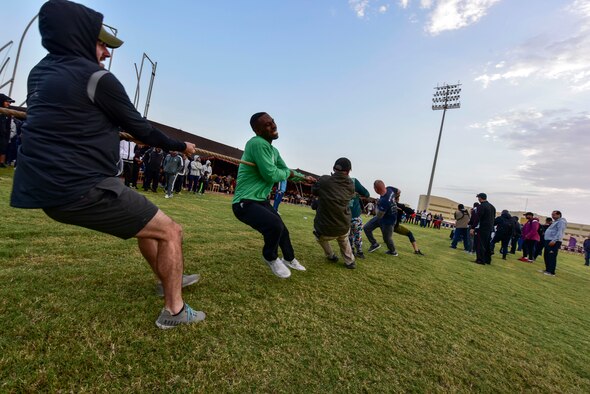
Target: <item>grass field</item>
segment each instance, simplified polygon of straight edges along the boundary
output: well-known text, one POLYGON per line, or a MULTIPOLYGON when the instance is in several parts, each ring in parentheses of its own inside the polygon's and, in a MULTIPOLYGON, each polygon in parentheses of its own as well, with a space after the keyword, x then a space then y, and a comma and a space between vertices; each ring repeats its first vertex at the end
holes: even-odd
POLYGON ((516 391, 590 393, 590 271, 580 256, 559 254, 556 278, 537 273, 543 263, 523 264, 512 254, 506 262, 495 256, 491 267, 472 264, 473 256, 449 248, 448 230, 421 229, 410 224, 426 256, 415 256, 407 239, 394 236, 400 257, 386 256, 383 248, 357 262, 356 271, 326 261, 312 234, 313 212, 309 208, 283 204, 280 211, 289 228, 298 259, 309 269, 306 273, 294 272, 288 281, 275 278, 261 261, 262 237, 233 217, 229 197, 209 194, 197 197, 185 193, 167 201, 162 194, 148 196, 164 211, 185 227, 185 271, 201 273, 202 281, 184 291, 186 302, 208 314, 206 322, 167 331, 158 330, 154 323, 163 301, 155 295, 155 278, 137 250, 136 243, 53 222, 38 210, 14 210, 7 205, 13 176, 10 169, 0 169, 0 392, 64 391, 183 392, 512 392, 516 391))

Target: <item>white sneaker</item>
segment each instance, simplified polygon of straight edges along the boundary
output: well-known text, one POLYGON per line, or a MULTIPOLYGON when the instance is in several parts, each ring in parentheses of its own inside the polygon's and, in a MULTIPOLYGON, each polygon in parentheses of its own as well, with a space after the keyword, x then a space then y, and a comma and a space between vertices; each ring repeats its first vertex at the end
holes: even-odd
POLYGON ((290 271, 280 258, 271 261, 267 261, 267 260, 263 258, 263 259, 269 267, 271 270, 277 277, 285 279, 290 277, 291 276, 291 272, 290 271))
POLYGON ((300 262, 296 259, 294 258, 293 260, 289 261, 282 259, 283 263, 288 267, 295 270, 302 271, 306 271, 306 268, 300 264, 300 262))
POLYGON ((164 197, 167 199, 171 197, 167 194, 166 193, 164 197))

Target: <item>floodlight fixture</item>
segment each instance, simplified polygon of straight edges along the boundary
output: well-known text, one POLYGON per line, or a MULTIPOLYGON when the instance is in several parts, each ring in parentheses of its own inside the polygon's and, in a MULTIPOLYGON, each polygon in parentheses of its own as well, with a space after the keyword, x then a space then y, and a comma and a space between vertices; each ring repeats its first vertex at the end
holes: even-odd
POLYGON ((445 83, 441 86, 434 87, 435 91, 432 106, 432 110, 443 110, 443 114, 436 147, 430 179, 427 193, 424 207, 421 209, 428 209, 433 181, 438 155, 446 111, 448 109, 455 109, 460 108, 460 101, 461 83, 450 85, 445 83))

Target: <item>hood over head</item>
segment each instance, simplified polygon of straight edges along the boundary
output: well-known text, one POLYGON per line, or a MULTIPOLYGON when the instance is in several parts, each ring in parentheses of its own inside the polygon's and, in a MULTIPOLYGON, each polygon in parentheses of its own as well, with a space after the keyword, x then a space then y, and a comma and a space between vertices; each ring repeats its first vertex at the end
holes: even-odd
POLYGON ((39 28, 42 39, 42 44, 51 54, 63 56, 76 56, 85 58, 93 62, 97 62, 96 51, 96 44, 102 27, 103 15, 100 13, 80 4, 64 0, 50 0, 41 7, 39 14, 39 28))

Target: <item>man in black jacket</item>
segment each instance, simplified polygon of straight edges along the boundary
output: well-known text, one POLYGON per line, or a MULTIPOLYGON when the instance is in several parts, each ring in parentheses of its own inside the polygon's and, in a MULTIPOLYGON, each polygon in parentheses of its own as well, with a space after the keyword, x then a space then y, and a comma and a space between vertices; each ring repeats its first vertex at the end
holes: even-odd
POLYGON ((57 221, 89 228, 125 239, 136 237, 142 254, 162 283, 165 305, 156 321, 157 326, 164 329, 203 320, 205 316, 203 312, 193 310, 182 300, 181 287, 197 280, 194 276, 183 277, 182 228, 142 195, 124 186, 118 177, 119 145, 119 127, 144 143, 190 154, 195 152, 195 144, 171 139, 153 126, 135 110, 121 84, 114 75, 103 69, 102 61, 110 57, 109 48, 119 47, 123 42, 108 33, 102 25, 103 15, 82 5, 64 0, 50 0, 42 6, 39 15, 39 27, 43 45, 50 53, 30 71, 28 82, 27 119, 22 128, 25 137, 19 151, 19 164, 14 178, 11 205, 18 208, 42 208, 48 216, 57 221))
POLYGON ((484 193, 480 193, 475 196, 478 198, 479 204, 477 211, 477 215, 472 216, 476 219, 472 224, 471 234, 475 235, 476 253, 476 259, 474 262, 478 264, 491 264, 491 234, 493 230, 496 213, 496 208, 487 201, 487 195, 484 193))

